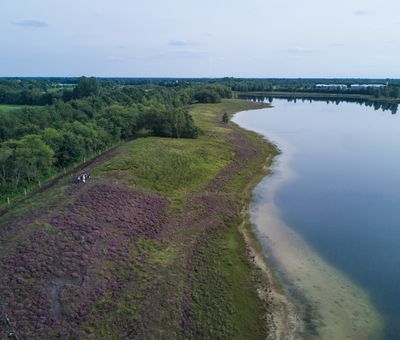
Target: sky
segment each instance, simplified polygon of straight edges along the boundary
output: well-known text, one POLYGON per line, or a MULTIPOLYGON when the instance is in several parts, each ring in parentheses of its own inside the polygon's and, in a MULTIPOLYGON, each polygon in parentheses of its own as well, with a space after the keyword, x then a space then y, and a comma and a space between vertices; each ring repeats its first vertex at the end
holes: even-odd
POLYGON ((0 76, 61 76, 174 77, 326 77, 400 78, 400 0, 394 0, 246 0, 52 0, 0 0, 0 76))

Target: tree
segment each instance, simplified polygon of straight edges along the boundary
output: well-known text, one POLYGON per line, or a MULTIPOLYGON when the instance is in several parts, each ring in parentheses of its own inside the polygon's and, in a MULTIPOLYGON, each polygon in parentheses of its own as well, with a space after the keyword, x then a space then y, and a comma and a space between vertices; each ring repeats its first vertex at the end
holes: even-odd
POLYGON ((204 89, 199 91, 194 94, 194 99, 199 102, 202 103, 217 103, 221 102, 221 97, 218 92, 212 89, 204 89))
POLYGON ((90 96, 94 96, 99 94, 99 84, 96 78, 92 77, 88 78, 83 76, 79 80, 78 85, 74 88, 73 93, 73 98, 77 99, 90 96))
POLYGON ((222 122, 226 124, 229 122, 229 115, 225 112, 224 111, 222 118, 222 122))
POLYGON ((2 164, 3 175, 4 179, 13 183, 17 188, 20 183, 26 183, 31 182, 48 174, 54 161, 54 153, 50 147, 44 143, 40 136, 36 135, 27 135, 19 140, 10 140, 3 143, 1 147, 1 161, 6 162, 2 164))
POLYGON ((29 181, 33 181, 39 178, 48 174, 54 161, 54 153, 52 149, 47 145, 43 141, 38 135, 25 135, 21 140, 20 147, 16 149, 16 157, 23 166, 23 176, 25 180, 29 181))
POLYGON ((72 132, 68 131, 63 131, 63 140, 60 149, 58 157, 58 165, 62 167, 66 166, 78 161, 84 154, 84 149, 81 144, 81 138, 72 132))

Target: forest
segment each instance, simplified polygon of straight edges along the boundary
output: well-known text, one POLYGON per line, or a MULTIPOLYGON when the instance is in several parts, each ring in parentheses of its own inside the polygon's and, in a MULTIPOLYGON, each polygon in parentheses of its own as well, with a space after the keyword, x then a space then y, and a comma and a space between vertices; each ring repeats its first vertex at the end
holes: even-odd
POLYGON ((195 138, 201 131, 196 127, 187 107, 194 102, 213 103, 220 102, 222 98, 232 98, 232 90, 226 86, 218 84, 194 84, 176 87, 164 86, 153 83, 124 84, 118 81, 82 77, 76 80, 75 86, 69 79, 0 79, 0 115, 0 189, 1 197, 14 196, 30 187, 86 160, 124 141, 135 138, 139 134, 180 138, 195 138))

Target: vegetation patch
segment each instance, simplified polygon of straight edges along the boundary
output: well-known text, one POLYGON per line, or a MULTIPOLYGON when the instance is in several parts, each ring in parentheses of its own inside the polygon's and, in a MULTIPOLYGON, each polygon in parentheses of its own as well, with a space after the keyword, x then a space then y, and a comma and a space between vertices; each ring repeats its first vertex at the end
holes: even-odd
POLYGON ((220 171, 224 168, 230 160, 232 152, 228 146, 223 147, 217 142, 202 138, 193 140, 183 139, 146 138, 126 143, 118 155, 93 170, 93 174, 98 178, 105 178, 119 180, 129 185, 138 186, 147 190, 164 195, 175 196, 201 189, 220 171))
MULTIPOLYGON (((266 338, 269 330, 264 317, 269 308, 259 299, 256 289, 262 278, 247 258, 246 246, 238 229, 242 217, 239 211, 248 198, 246 187, 262 175, 262 167, 267 157, 275 154, 275 149, 255 134, 243 131, 231 123, 222 123, 223 113, 262 107, 258 104, 231 100, 216 104, 198 104, 190 108, 195 121, 202 131, 196 139, 166 138, 154 137, 137 139, 120 146, 116 152, 86 167, 93 177, 88 183, 73 184, 73 176, 67 176, 48 189, 37 193, 3 215, 0 220, 0 241, 1 259, 0 296, 2 313, 7 315, 20 338, 170 338, 242 338, 255 339, 266 338)), ((10 331, 6 323, 0 322, 0 339, 10 331)))
MULTIPOLYGON (((21 109, 22 108, 27 107, 23 105, 12 105, 0 104, 0 112, 9 112, 21 109)), ((32 107, 31 105, 30 107, 32 107)))

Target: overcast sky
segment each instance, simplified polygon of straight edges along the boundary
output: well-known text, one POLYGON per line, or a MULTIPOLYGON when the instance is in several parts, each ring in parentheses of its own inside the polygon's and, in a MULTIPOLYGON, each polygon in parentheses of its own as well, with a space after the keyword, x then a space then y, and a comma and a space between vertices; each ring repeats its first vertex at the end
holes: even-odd
POLYGON ((0 0, 0 76, 78 76, 82 75, 113 76, 219 77, 223 76, 252 77, 400 77, 400 0, 245 0, 37 0, 0 0))

